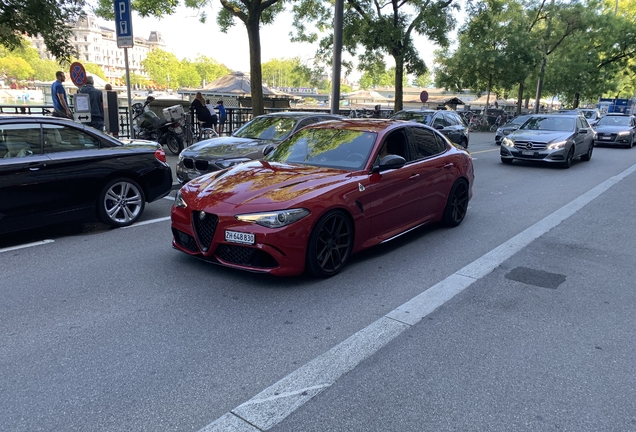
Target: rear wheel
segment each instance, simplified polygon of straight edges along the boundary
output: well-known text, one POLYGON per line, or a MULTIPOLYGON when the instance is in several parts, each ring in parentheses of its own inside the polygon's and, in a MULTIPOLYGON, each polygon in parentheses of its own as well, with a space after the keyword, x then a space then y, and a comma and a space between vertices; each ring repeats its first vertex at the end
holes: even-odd
POLYGON ((166 137, 165 142, 168 149, 172 154, 178 155, 183 149, 183 140, 177 134, 169 133, 166 137))
POLYGON ((313 230, 309 240, 307 254, 307 264, 308 268, 315 276, 322 277, 329 277, 338 273, 345 265, 351 253, 353 242, 353 227, 348 217, 340 211, 331 211, 320 218, 313 230))
POLYGON ((458 226, 463 220, 467 212, 469 197, 469 190, 468 183, 463 179, 458 179, 451 189, 443 215, 443 223, 448 226, 453 227, 458 226))
POLYGON ((105 186, 100 194, 98 202, 98 212, 101 220, 105 223, 114 227, 122 227, 130 225, 137 221, 143 212, 145 205, 145 198, 142 188, 134 180, 127 178, 119 178, 111 181, 105 186))

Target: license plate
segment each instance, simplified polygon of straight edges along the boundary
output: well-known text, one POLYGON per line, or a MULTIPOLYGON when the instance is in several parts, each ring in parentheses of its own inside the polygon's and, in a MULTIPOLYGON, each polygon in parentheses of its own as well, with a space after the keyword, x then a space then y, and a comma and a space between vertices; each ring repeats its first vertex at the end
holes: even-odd
POLYGON ((188 175, 189 179, 194 179, 202 175, 201 174, 200 172, 189 172, 188 175))
POLYGON ((535 152, 533 151, 522 151, 522 155, 529 155, 531 156, 535 154, 535 152))
POLYGON ((599 138, 603 139, 601 140, 609 140, 612 138, 610 137, 604 136, 599 138))
POLYGON ((225 240, 229 242, 244 244, 248 244, 253 245, 255 242, 255 238, 254 234, 248 233, 239 232, 231 231, 225 231, 225 240))

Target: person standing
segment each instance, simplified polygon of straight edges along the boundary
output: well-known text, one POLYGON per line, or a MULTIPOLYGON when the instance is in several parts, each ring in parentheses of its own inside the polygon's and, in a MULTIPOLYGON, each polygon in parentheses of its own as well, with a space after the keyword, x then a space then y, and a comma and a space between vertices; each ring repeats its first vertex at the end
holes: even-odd
POLYGON ((210 112, 211 116, 211 117, 212 126, 214 130, 218 135, 218 125, 217 127, 218 121, 218 117, 215 109, 211 104, 209 99, 206 99, 206 106, 210 112))
POLYGON ((86 84, 79 89, 78 93, 89 95, 91 117, 91 121, 85 124, 103 132, 104 126, 103 93, 94 87, 94 79, 92 76, 88 76, 86 80, 86 84))
POLYGON ((65 74, 61 71, 56 71, 56 81, 54 81, 51 88, 52 92, 53 104, 54 110, 52 114, 55 117, 60 117, 64 118, 73 119, 73 116, 70 110, 67 99, 66 92, 62 84, 65 80, 65 74))
POLYGON ((206 106, 206 102, 203 97, 201 92, 197 92, 193 101, 190 107, 196 112, 197 120, 200 124, 200 128, 212 128, 212 117, 209 110, 206 106))
POLYGON ((217 102, 217 106, 214 108, 218 110, 219 114, 218 116, 219 126, 218 134, 221 136, 224 131, 224 126, 227 119, 226 110, 221 99, 217 102))

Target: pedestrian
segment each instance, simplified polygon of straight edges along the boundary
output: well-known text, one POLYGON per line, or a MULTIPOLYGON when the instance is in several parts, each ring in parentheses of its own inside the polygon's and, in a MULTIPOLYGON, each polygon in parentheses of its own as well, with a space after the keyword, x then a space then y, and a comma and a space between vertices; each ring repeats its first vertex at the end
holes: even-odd
POLYGON ((86 123, 87 125, 103 132, 104 126, 103 93, 94 87, 94 79, 91 75, 86 78, 86 84, 79 89, 77 93, 84 94, 88 94, 90 103, 91 121, 86 123))
POLYGON ((196 113, 197 119, 199 123, 201 128, 212 128, 212 117, 209 110, 206 106, 206 101, 202 96, 201 92, 197 92, 193 101, 191 107, 196 113))
POLYGON ((70 110, 67 99, 66 92, 62 84, 65 80, 65 74, 61 71, 56 71, 56 79, 52 85, 51 89, 52 91, 53 104, 54 110, 52 114, 55 117, 60 117, 64 118, 73 119, 73 116, 70 110))
POLYGON ((105 86, 104 90, 107 91, 112 91, 112 85, 109 83, 108 82, 105 86))
POLYGON ((224 131, 224 126, 227 119, 226 109, 225 108, 222 100, 218 100, 215 109, 217 109, 219 113, 218 118, 219 123, 218 134, 222 135, 224 131))
POLYGON ((209 99, 207 99, 206 102, 206 106, 212 117, 212 123, 214 131, 218 134, 218 116, 217 116, 215 108, 211 104, 209 99))

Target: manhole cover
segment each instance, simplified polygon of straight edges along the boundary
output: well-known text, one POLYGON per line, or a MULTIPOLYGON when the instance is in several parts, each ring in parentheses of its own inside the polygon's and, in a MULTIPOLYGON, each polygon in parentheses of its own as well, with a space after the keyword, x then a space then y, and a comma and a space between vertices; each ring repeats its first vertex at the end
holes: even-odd
POLYGON ((535 286, 553 289, 557 289, 559 285, 563 283, 566 279, 566 275, 552 273, 541 270, 539 270, 523 267, 516 267, 504 276, 508 279, 535 286))

